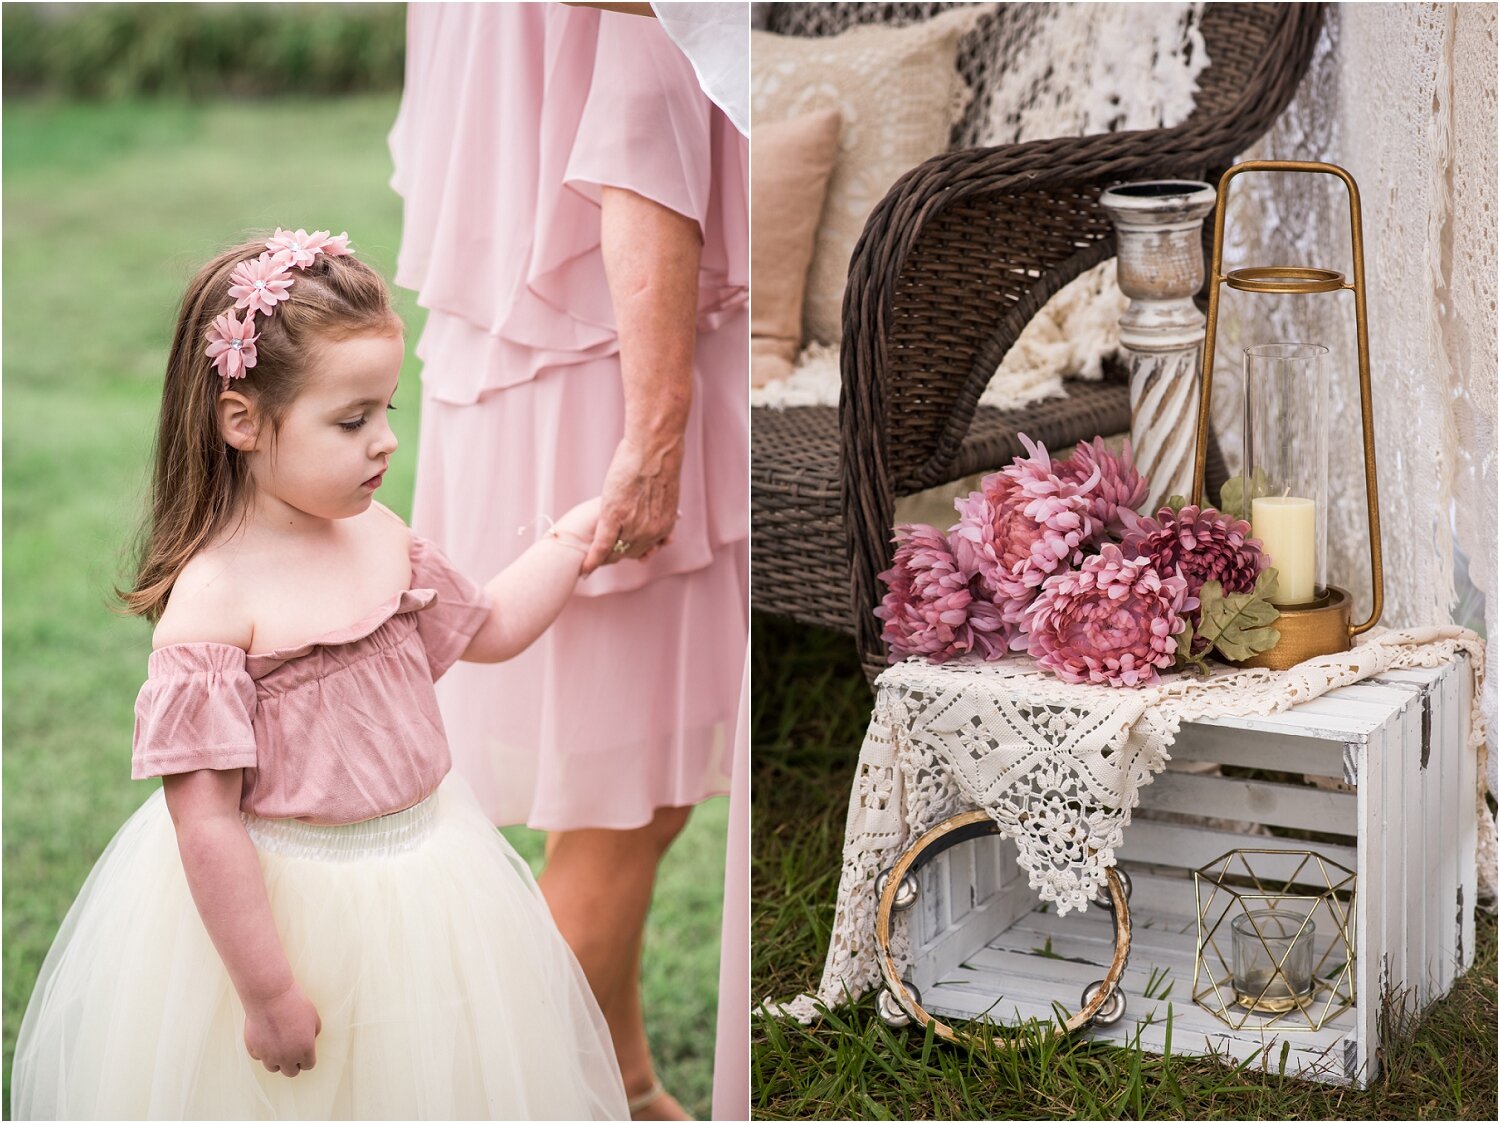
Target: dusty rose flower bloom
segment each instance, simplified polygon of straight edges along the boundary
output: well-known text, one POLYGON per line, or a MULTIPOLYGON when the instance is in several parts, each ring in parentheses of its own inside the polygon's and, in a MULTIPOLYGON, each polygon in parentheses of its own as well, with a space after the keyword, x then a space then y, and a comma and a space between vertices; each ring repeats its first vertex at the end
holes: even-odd
POLYGON ((1147 558, 1127 559, 1116 545, 1106 543, 1099 554, 1085 558, 1080 569, 1049 577, 1025 617, 1029 653, 1042 665, 1067 682, 1136 687, 1158 682, 1158 671, 1172 667, 1187 613, 1197 609, 1198 601, 1187 593, 1187 581, 1178 574, 1163 578, 1147 558))
POLYGON ((1091 512, 1101 537, 1106 534, 1118 538, 1123 532, 1121 510, 1133 513, 1147 499, 1148 483, 1134 466, 1132 446, 1127 438, 1120 456, 1113 453, 1099 436, 1091 442, 1080 441, 1067 461, 1053 461, 1053 471, 1059 478, 1072 480, 1081 484, 1097 470, 1100 478, 1090 494, 1091 512))
POLYGON ((1159 572, 1180 571, 1187 581, 1189 593, 1195 597, 1205 581, 1218 580, 1227 595, 1253 591, 1258 577, 1269 563, 1259 540, 1251 538, 1250 523, 1205 507, 1187 506, 1176 512, 1165 506, 1153 517, 1126 514, 1122 549, 1127 557, 1147 558, 1159 572))
POLYGON ((969 577, 958 568, 946 537, 935 528, 919 524, 896 527, 897 545, 892 568, 878 575, 889 589, 874 614, 884 622, 882 635, 889 648, 892 663, 916 654, 937 663, 976 651, 988 660, 1004 653, 1006 646, 999 612, 991 605, 972 596, 969 577))
POLYGON ((1011 466, 984 478, 981 489, 954 503, 961 517, 950 533, 956 559, 965 572, 975 576, 984 595, 994 602, 1011 631, 1012 648, 1025 649, 1017 628, 1039 585, 1056 570, 1078 563, 1084 546, 1093 539, 1098 528, 1092 515, 1091 492, 1100 479, 1097 468, 1081 480, 1059 477, 1044 447, 1020 436, 1029 456, 1016 458, 1011 466))

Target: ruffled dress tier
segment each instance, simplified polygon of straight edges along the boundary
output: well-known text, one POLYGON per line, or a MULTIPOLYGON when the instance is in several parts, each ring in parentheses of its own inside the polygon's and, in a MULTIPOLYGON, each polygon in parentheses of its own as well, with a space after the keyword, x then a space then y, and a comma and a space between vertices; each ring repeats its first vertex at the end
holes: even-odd
POLYGON ((245 768, 241 814, 259 857, 275 925, 295 978, 322 1018, 315 1068, 293 1078, 271 1073, 245 1052, 243 1008, 192 901, 163 792, 154 792, 113 838, 72 906, 46 958, 19 1033, 12 1078, 12 1113, 17 1119, 606 1119, 629 1115, 609 1033, 578 964, 555 927, 525 864, 493 829, 462 780, 452 776, 432 683, 453 665, 489 612, 488 599, 430 544, 413 535, 411 586, 351 626, 299 647, 254 654, 221 644, 179 644, 154 651, 138 702, 133 772, 140 777, 207 768, 245 768))
POLYGON ((512 561, 553 516, 598 493, 625 424, 618 335, 600 248, 600 197, 604 186, 625 187, 695 220, 703 237, 692 403, 674 540, 646 562, 625 561, 591 575, 551 630, 523 655, 498 667, 461 667, 438 690, 456 762, 493 821, 553 829, 639 827, 662 806, 686 806, 727 790, 747 627, 748 561, 748 149, 747 142, 700 89, 690 64, 654 20, 557 5, 411 5, 406 90, 390 142, 406 222, 396 278, 429 312, 417 352, 423 360, 423 409, 413 522, 468 572, 492 573, 512 561))

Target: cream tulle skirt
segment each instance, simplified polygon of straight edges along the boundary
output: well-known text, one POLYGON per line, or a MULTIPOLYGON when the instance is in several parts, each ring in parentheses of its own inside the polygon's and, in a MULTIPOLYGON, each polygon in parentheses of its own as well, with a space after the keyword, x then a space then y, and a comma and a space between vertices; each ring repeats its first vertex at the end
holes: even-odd
POLYGON ((246 818, 257 846, 277 928, 299 983, 322 1017, 315 1068, 292 1078, 268 1072, 244 1050, 242 1008, 191 900, 163 795, 159 790, 120 828, 68 913, 40 974, 19 1034, 12 1079, 12 1111, 16 1119, 89 1118, 140 1119, 595 1119, 627 1117, 626 1103, 608 1031, 575 958, 559 935, 523 861, 490 826, 461 780, 451 776, 434 796, 411 809, 364 823, 335 827, 246 818))

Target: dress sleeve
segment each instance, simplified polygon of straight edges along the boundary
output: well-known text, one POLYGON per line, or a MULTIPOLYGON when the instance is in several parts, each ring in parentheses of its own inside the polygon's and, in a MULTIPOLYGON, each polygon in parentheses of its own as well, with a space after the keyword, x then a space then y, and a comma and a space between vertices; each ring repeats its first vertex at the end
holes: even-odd
POLYGON ((246 652, 228 644, 176 644, 151 653, 148 676, 137 697, 132 757, 132 778, 141 779, 206 769, 225 770, 256 766, 257 756, 253 725, 257 704, 256 685, 246 669, 246 652))
POLYGON ((418 614, 418 629, 425 648, 433 681, 439 679, 463 654, 473 637, 488 619, 492 603, 484 589, 456 569, 436 545, 414 533, 412 537, 412 588, 431 589, 437 593, 435 601, 418 614))
POLYGON ((690 62, 654 19, 605 13, 600 19, 595 61, 589 91, 565 173, 565 182, 597 201, 599 187, 612 186, 629 189, 694 220, 707 231, 712 183, 712 103, 702 92, 690 62))

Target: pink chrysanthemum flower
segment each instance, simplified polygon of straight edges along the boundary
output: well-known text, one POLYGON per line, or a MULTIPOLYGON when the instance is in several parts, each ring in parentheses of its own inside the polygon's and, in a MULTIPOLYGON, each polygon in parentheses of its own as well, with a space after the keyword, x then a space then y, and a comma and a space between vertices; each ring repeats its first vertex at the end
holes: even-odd
POLYGON ((878 575, 889 589, 874 614, 884 622, 883 633, 892 663, 916 654, 937 663, 976 651, 986 659, 996 658, 1005 652, 1000 615, 994 606, 972 595, 968 577, 958 568, 946 537, 937 529, 919 523, 896 527, 896 548, 892 568, 878 575))
POLYGON ((1199 606, 1196 599, 1188 594, 1186 579, 1177 574, 1163 578, 1147 559, 1127 559, 1116 545, 1106 543, 1099 554, 1085 558, 1080 569, 1050 577, 1026 614, 1029 653, 1042 665, 1067 682, 1136 687, 1156 683, 1159 669, 1168 669, 1174 664, 1179 634, 1185 629, 1185 616, 1199 606))
POLYGON ((1122 453, 1118 456, 1109 449, 1102 438, 1097 437, 1091 442, 1080 441, 1067 461, 1053 461, 1053 471, 1058 476, 1081 484, 1097 470, 1099 478, 1090 495, 1092 514, 1097 526, 1097 533, 1118 537, 1124 531, 1120 513, 1124 509, 1133 513, 1147 498, 1148 482, 1141 476, 1133 462, 1133 452, 1128 438, 1124 444, 1122 453))
POLYGON ((206 353, 225 381, 244 377, 248 370, 257 364, 255 341, 259 335, 253 332, 254 315, 248 311, 242 321, 236 319, 234 312, 230 310, 216 318, 207 334, 209 342, 206 353))
POLYGON ((1123 518, 1126 526, 1121 548, 1127 557, 1148 559, 1159 572, 1180 571, 1188 583, 1188 592, 1195 597, 1205 581, 1219 580, 1226 595, 1252 592, 1259 576, 1269 563, 1259 540, 1251 538, 1252 528, 1248 522, 1211 509, 1187 506, 1175 512, 1169 507, 1162 507, 1154 518, 1129 513, 1123 518))
POLYGON ((1098 527, 1093 517, 1091 494, 1100 477, 1097 468, 1081 481, 1057 475, 1044 447, 1020 435, 1029 456, 1016 458, 1012 465, 982 480, 982 490, 954 502, 961 518, 951 531, 954 554, 963 570, 976 577, 983 592, 999 609, 1010 630, 1011 646, 1023 650, 1024 638, 1015 630, 1042 581, 1060 568, 1078 563, 1084 546, 1094 538, 1098 527))
POLYGON ((267 251, 254 260, 240 263, 232 273, 229 295, 235 299, 235 309, 248 308, 251 314, 272 314, 277 303, 288 298, 293 279, 288 273, 288 266, 275 261, 272 254, 267 251))
MULTIPOLYGON (((274 255, 274 260, 288 266, 304 268, 312 263, 318 254, 328 252, 330 237, 329 231, 316 231, 311 234, 300 228, 290 233, 277 226, 274 236, 265 245, 274 255)), ((336 255, 348 254, 346 234, 339 236, 342 241, 333 240, 337 250, 336 255)))

